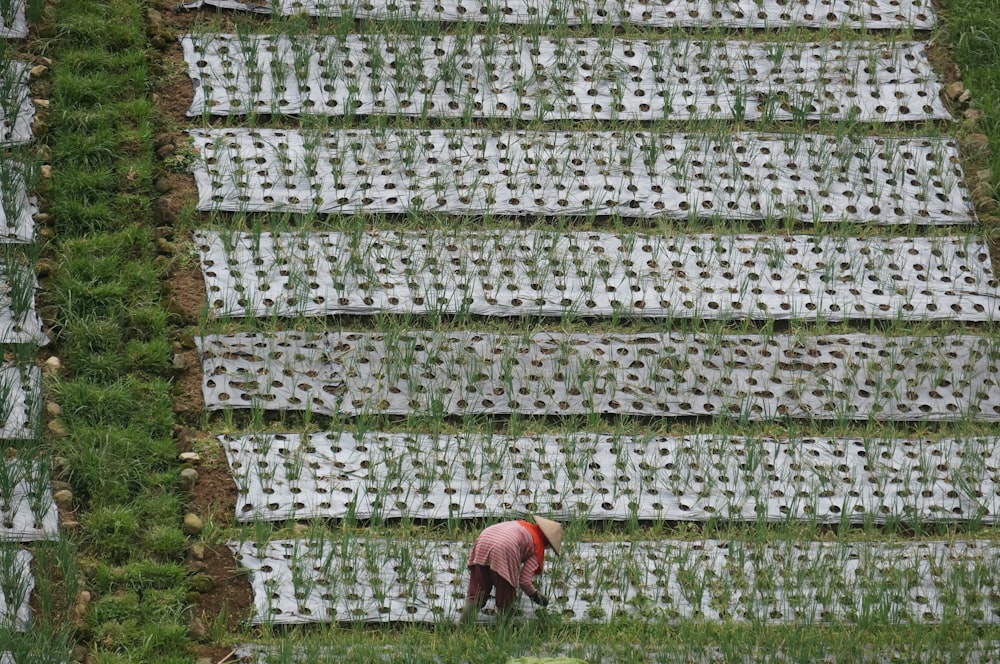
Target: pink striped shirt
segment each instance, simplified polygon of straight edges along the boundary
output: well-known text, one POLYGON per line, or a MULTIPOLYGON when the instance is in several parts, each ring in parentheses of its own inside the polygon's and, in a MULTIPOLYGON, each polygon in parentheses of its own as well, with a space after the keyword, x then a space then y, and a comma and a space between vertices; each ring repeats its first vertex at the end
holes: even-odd
POLYGON ((513 586, 518 586, 531 596, 537 592, 531 580, 540 567, 536 554, 534 541, 530 532, 515 521, 491 525, 483 530, 475 542, 469 557, 468 566, 479 565, 486 565, 513 586))

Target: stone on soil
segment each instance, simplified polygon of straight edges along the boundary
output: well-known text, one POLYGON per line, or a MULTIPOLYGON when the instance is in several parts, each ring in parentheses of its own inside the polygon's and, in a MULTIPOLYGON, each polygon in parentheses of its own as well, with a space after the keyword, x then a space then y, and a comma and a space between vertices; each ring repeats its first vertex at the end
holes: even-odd
POLYGON ((203 529, 204 525, 202 519, 193 513, 189 513, 184 517, 183 524, 183 531, 189 535, 198 535, 203 529))
POLYGON ((192 468, 185 468, 180 472, 179 483, 180 488, 185 491, 190 491, 198 481, 198 472, 192 468))

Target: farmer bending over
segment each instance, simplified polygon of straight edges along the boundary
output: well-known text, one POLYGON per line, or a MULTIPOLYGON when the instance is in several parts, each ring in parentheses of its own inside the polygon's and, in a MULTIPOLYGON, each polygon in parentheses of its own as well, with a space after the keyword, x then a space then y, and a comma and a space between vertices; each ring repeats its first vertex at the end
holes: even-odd
POLYGON ((533 602, 543 607, 547 606, 548 600, 538 592, 532 583, 531 578, 542 573, 544 558, 544 549, 547 545, 559 556, 563 533, 563 527, 554 521, 533 515, 534 524, 523 520, 506 522, 487 527, 475 541, 469 559, 470 580, 466 602, 460 619, 463 624, 472 623, 494 589, 496 608, 499 614, 508 614, 513 611, 517 585, 521 587, 533 602))

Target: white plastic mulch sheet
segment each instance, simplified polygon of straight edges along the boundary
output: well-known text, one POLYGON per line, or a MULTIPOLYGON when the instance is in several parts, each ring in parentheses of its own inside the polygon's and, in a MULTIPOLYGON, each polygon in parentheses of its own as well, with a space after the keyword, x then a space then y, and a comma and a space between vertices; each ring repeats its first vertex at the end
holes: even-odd
POLYGON ((35 294, 37 283, 32 269, 27 266, 18 265, 13 268, 2 263, 4 259, 0 258, 0 343, 27 343, 32 342, 45 345, 49 340, 42 330, 42 325, 35 309, 35 294))
POLYGON ((26 630, 30 622, 30 596, 34 586, 34 580, 30 568, 32 556, 29 551, 15 548, 9 545, 0 546, 0 630, 9 629, 26 630))
POLYGON ((610 215, 688 219, 692 217, 750 219, 787 218, 807 223, 826 222, 949 224, 974 221, 970 197, 964 185, 955 142, 949 139, 840 138, 827 135, 777 135, 742 133, 724 137, 638 132, 565 132, 446 130, 347 130, 313 133, 288 130, 212 129, 190 131, 201 158, 193 165, 201 210, 343 213, 402 213, 421 210, 466 215, 610 215))
POLYGON ((909 121, 951 117, 939 98, 940 87, 922 44, 754 42, 633 41, 590 38, 524 38, 474 35, 396 36, 353 34, 343 37, 210 34, 182 38, 184 54, 195 89, 188 115, 249 113, 390 114, 457 117, 508 117, 524 120, 590 119, 610 120, 763 119, 852 119, 864 121, 909 121))
POLYGON ((22 38, 27 36, 28 32, 28 27, 25 14, 25 8, 26 2, 23 0, 14 0, 3 3, 5 5, 0 11, 0 38, 22 38))
POLYGON ((321 414, 499 414, 564 415, 597 413, 676 417, 718 415, 751 419, 790 418, 857 420, 1000 420, 1000 340, 984 336, 891 337, 861 334, 819 336, 686 334, 682 333, 610 334, 543 333, 508 335, 474 331, 432 332, 395 331, 386 333, 347 332, 214 335, 199 338, 205 407, 309 411, 321 414))
MULTIPOLYGON (((34 240, 34 214, 38 212, 37 200, 28 194, 25 177, 27 166, 22 160, 0 158, 0 195, 0 243, 26 243, 34 240)), ((2 114, 2 103, 0 103, 0 114, 2 114)))
POLYGON ((0 460, 0 541, 26 541, 58 538, 58 517, 51 491, 47 465, 7 457, 0 460))
POLYGON ((10 362, 0 364, 0 440, 15 439, 28 439, 36 437, 41 393, 41 374, 38 366, 23 366, 10 362))
POLYGON ((34 114, 34 106, 31 100, 29 86, 30 71, 27 63, 11 60, 0 63, 0 145, 6 145, 27 143, 32 140, 32 122, 34 114))
POLYGON ((755 235, 661 235, 524 231, 516 228, 487 231, 368 232, 363 229, 353 233, 242 233, 203 231, 195 233, 211 310, 219 316, 274 316, 397 313, 464 313, 495 316, 544 315, 723 318, 744 317, 763 319, 818 318, 830 320, 882 318, 897 319, 997 320, 1000 316, 1000 302, 987 244, 968 238, 861 238, 755 235))
MULTIPOLYGON (((856 662, 880 664, 961 662, 965 664, 1000 664, 1000 642, 952 640, 948 645, 930 648, 917 644, 909 644, 904 651, 897 648, 871 648, 859 643, 855 646, 842 644, 837 651, 827 651, 822 646, 805 643, 787 644, 779 649, 758 644, 749 648, 741 645, 703 646, 678 640, 653 644, 623 641, 616 642, 567 643, 554 649, 536 647, 530 651, 540 664, 547 664, 547 658, 557 658, 551 664, 566 661, 558 658, 581 658, 592 664, 617 664, 623 661, 645 661, 651 664, 681 663, 688 664, 726 664, 732 662, 775 662, 795 664, 805 661, 833 662, 847 650, 856 662)), ((407 657, 413 657, 414 646, 370 645, 331 646, 319 642, 293 643, 286 640, 277 644, 243 644, 236 647, 234 656, 239 664, 314 664, 318 662, 334 662, 358 661, 396 664, 407 657)), ((439 664, 449 661, 435 654, 421 653, 427 661, 439 664)), ((473 660, 458 660, 458 664, 475 664, 473 660)), ((530 659, 510 662, 537 661, 530 659)))
MULTIPOLYGON (((710 0, 688 0, 684 5, 646 0, 466 0, 438 0, 434 2, 383 0, 276 0, 274 4, 281 13, 290 15, 302 13, 323 16, 347 16, 356 18, 437 21, 468 21, 555 25, 605 24, 656 27, 705 27, 718 26, 742 28, 819 27, 865 28, 869 30, 902 28, 929 29, 936 24, 936 17, 930 0, 802 0, 793 3, 786 0, 734 0, 725 4, 710 0)), ((266 12, 266 7, 228 0, 198 0, 185 7, 194 8, 205 6, 266 12)))
MULTIPOLYGON (((650 541, 591 543, 564 542, 562 558, 547 556, 539 590, 550 598, 549 610, 571 619, 603 620, 620 613, 669 619, 744 620, 772 623, 814 623, 825 622, 932 623, 952 618, 981 623, 996 623, 1000 589, 1000 550, 990 541, 928 541, 912 543, 770 542, 656 540, 650 541)), ((249 569, 256 610, 254 623, 369 622, 434 622, 455 620, 461 610, 468 580, 465 568, 469 545, 462 542, 436 542, 417 539, 395 540, 344 537, 336 540, 283 540, 270 542, 260 551, 254 543, 229 543, 240 563, 249 569)), ((527 616, 536 611, 520 592, 520 607, 527 616)))
POLYGON ((345 432, 340 434, 220 436, 238 488, 237 517, 242 521, 356 517, 369 518, 469 519, 538 512, 556 517, 592 520, 642 520, 703 521, 712 518, 755 521, 882 522, 891 519, 930 521, 978 520, 996 523, 1000 505, 1000 438, 923 440, 890 439, 817 439, 783 440, 702 435, 679 437, 636 437, 578 433, 542 436, 432 435, 345 432))

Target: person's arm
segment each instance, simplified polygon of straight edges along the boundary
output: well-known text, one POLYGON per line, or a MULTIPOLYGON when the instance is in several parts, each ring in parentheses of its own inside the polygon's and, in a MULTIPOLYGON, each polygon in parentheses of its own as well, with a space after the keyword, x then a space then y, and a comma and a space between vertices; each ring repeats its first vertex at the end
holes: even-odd
POLYGON ((519 584, 521 588, 528 596, 534 600, 540 596, 537 590, 532 582, 532 578, 535 574, 538 568, 538 562, 536 556, 532 556, 524 563, 519 580, 519 584))

